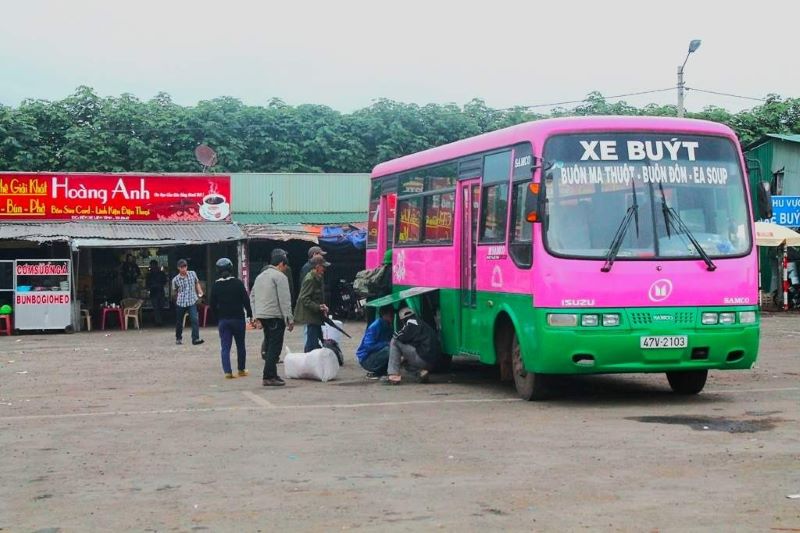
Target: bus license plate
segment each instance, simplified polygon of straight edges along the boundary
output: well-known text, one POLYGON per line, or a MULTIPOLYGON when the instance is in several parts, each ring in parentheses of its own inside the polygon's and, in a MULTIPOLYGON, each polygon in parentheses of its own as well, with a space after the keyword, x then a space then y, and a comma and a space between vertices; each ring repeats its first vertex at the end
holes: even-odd
POLYGON ((640 347, 643 349, 653 349, 686 348, 688 344, 688 336, 642 336, 640 339, 640 347))

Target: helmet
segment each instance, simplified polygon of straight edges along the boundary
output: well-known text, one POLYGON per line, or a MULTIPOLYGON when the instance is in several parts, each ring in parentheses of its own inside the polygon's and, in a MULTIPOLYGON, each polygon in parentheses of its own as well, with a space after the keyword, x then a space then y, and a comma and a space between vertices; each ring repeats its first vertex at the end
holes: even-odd
POLYGON ((385 253, 383 257, 383 264, 386 265, 391 265, 392 263, 392 249, 388 249, 385 253))
POLYGON ((224 257, 217 260, 216 265, 217 270, 221 273, 226 272, 233 273, 233 265, 230 259, 224 257))
POLYGON ((5 305, 0 306, 0 315, 6 315, 11 314, 12 310, 11 306, 7 304, 3 304, 5 305))
POLYGON ((399 311, 399 316, 401 320, 404 320, 414 315, 414 311, 411 309, 407 307, 405 307, 399 311))

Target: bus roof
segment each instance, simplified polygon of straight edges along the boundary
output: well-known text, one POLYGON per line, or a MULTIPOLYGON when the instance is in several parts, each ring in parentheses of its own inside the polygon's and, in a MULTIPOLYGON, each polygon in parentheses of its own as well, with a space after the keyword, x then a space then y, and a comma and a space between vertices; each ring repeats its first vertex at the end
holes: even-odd
POLYGON ((618 130, 625 131, 665 131, 679 133, 700 133, 727 137, 735 139, 735 133, 729 127, 719 123, 702 120, 659 117, 617 116, 592 116, 590 117, 569 117, 532 121, 465 139, 378 164, 371 173, 372 178, 379 177, 454 159, 475 153, 512 145, 526 140, 539 144, 544 139, 554 134, 581 132, 618 130))

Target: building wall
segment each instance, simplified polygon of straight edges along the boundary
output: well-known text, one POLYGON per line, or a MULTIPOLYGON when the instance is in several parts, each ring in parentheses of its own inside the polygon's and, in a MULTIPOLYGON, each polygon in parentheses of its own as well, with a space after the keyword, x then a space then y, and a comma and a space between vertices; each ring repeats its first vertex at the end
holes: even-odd
POLYGON ((773 156, 773 149, 774 143, 770 141, 745 152, 745 156, 749 174, 749 181, 753 206, 757 205, 756 190, 757 184, 761 181, 771 181, 771 171, 773 156))
MULTIPOLYGON (((745 153, 750 173, 750 182, 751 192, 754 208, 757 207, 756 186, 759 181, 768 181, 772 184, 774 179, 772 173, 784 166, 784 173, 782 190, 776 191, 780 194, 788 196, 800 196, 800 143, 773 138, 756 147, 749 150, 745 153), (761 173, 755 171, 756 166, 761 168, 761 173), (758 161, 757 165, 753 165, 753 160, 758 161)), ((776 248, 761 247, 759 251, 760 286, 762 291, 771 292, 778 288, 777 265, 776 248)))
POLYGON ((784 183, 783 194, 789 196, 800 196, 800 143, 786 142, 779 141, 774 143, 774 154, 773 158, 772 171, 785 167, 784 172, 783 185, 784 183))
POLYGON ((362 211, 366 214, 368 203, 370 177, 368 173, 359 174, 318 174, 286 173, 282 174, 270 173, 235 173, 231 175, 232 199, 232 213, 349 213, 362 211))

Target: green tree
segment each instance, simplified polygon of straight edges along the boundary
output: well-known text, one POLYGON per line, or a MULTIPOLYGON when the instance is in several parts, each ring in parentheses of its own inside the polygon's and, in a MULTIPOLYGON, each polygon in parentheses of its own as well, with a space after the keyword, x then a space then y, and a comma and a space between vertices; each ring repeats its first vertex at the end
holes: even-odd
MULTIPOLYGON (((0 106, 0 168, 8 170, 190 172, 202 170, 193 153, 198 144, 205 143, 217 150, 219 163, 213 170, 223 172, 366 172, 382 161, 531 120, 553 117, 603 115, 676 116, 676 106, 651 104, 638 108, 622 100, 610 101, 598 92, 590 92, 585 100, 574 106, 557 108, 544 115, 523 106, 494 110, 478 97, 461 106, 454 104, 430 104, 422 106, 381 99, 352 113, 344 114, 325 106, 310 104, 291 106, 276 98, 263 105, 251 106, 229 96, 203 101, 194 106, 176 105, 168 94, 160 93, 145 103, 130 94, 101 98, 89 87, 79 86, 74 93, 59 101, 25 100, 17 107, 0 106)), ((800 131, 800 100, 770 95, 762 105, 733 114, 720 107, 710 107, 688 116, 727 124, 737 132, 744 146, 767 133, 796 133, 800 131)))

